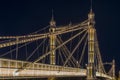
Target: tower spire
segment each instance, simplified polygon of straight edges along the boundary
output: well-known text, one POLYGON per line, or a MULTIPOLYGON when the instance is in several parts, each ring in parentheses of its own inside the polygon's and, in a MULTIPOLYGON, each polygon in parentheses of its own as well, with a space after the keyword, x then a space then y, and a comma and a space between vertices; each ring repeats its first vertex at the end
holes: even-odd
POLYGON ((51 27, 55 27, 56 25, 56 23, 54 19, 53 8, 52 10, 52 15, 51 19, 50 24, 51 27))
POLYGON ((54 17, 53 10, 52 8, 52 16, 51 21, 54 21, 54 17))
POLYGON ((92 2, 93 4, 92 0, 90 2, 90 11, 92 12, 93 5, 92 2))
POLYGON ((90 23, 94 23, 94 19, 95 15, 93 11, 93 2, 94 1, 90 0, 90 11, 88 15, 88 20, 89 18, 90 23))

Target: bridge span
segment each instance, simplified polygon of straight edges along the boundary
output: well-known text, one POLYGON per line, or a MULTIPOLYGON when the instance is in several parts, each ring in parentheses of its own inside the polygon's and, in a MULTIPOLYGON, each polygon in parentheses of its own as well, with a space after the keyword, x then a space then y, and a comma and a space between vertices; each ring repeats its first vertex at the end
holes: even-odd
POLYGON ((48 80, 52 80, 56 77, 86 77, 87 80, 96 80, 96 77, 100 77, 111 80, 116 80, 115 71, 115 60, 113 60, 111 64, 110 62, 111 69, 107 72, 106 72, 104 64, 102 60, 101 52, 100 51, 97 37, 97 33, 95 27, 95 15, 91 7, 89 14, 88 12, 88 18, 82 22, 77 24, 73 24, 71 23, 65 26, 56 26, 56 22, 53 15, 52 16, 50 23, 48 26, 42 29, 30 34, 18 36, 0 36, 0 79, 12 79, 17 78, 15 79, 21 78, 19 79, 28 78, 37 78, 35 77, 42 78, 48 78, 48 80), (86 64, 87 62, 87 67, 83 68, 86 64), (7 57, 9 57, 9 59, 3 59, 7 57), (20 61, 20 60, 24 60, 25 61, 20 61), (23 53, 25 54, 20 54, 23 53))
MULTIPOLYGON (((7 79, 20 78, 24 79, 22 78, 27 78, 42 77, 40 78, 45 77, 43 78, 50 77, 73 77, 71 76, 76 77, 74 76, 81 77, 86 77, 86 69, 78 68, 66 67, 54 65, 47 64, 37 63, 33 63, 25 61, 14 60, 6 59, 2 59, 1 57, 0 62, 0 77, 1 75, 0 79, 7 79), (20 70, 22 71, 17 72, 15 71, 20 70), (28 65, 30 66, 27 66, 28 65)), ((96 72, 96 76, 99 77, 104 77, 110 79, 111 79, 113 78, 107 75, 99 72, 96 72)))

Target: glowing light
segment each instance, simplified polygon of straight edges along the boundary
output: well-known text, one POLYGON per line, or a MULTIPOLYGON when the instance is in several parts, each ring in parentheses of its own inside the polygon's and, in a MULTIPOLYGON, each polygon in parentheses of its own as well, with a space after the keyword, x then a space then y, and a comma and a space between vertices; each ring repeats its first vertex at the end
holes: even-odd
POLYGON ((18 70, 16 70, 13 72, 13 76, 18 76, 19 74, 19 72, 15 72, 18 70))

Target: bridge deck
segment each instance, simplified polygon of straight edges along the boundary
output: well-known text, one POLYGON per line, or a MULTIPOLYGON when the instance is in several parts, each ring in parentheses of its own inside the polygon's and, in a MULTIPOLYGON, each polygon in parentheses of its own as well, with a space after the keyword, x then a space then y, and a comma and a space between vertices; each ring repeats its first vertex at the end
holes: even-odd
MULTIPOLYGON (((63 77, 72 76, 70 77, 75 76, 73 77, 78 76, 86 76, 86 69, 75 68, 69 67, 65 67, 54 65, 45 64, 39 63, 34 63, 23 61, 14 60, 4 59, 0 59, 0 79, 4 78, 8 79, 6 78, 24 78, 31 77, 29 78, 38 77, 49 77, 53 76, 58 77, 63 77), (28 63, 29 65, 30 66, 26 66, 25 69, 18 72, 15 71, 22 69, 23 66, 27 65, 28 63)), ((96 75, 99 76, 106 77, 110 79, 112 78, 107 75, 97 72, 96 75)))

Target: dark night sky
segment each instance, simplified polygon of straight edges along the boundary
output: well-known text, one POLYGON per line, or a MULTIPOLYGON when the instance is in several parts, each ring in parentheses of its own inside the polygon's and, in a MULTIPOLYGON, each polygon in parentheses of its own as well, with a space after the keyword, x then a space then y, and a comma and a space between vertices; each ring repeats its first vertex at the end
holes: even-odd
MULTIPOLYGON (((18 35, 27 34, 35 31, 44 27, 48 25, 51 18, 51 13, 53 8, 54 11, 55 19, 57 23, 57 25, 63 25, 67 24, 71 21, 74 23, 78 23, 86 19, 87 19, 87 15, 89 11, 90 7, 90 0, 1 0, 0 3, 0 35, 18 35)), ((96 19, 96 24, 95 26, 97 30, 98 38, 101 52, 103 59, 103 61, 112 61, 113 57, 116 61, 117 65, 116 64, 117 72, 119 68, 120 69, 120 45, 120 22, 120 4, 119 0, 93 0, 93 9, 95 13, 96 16, 95 21, 96 19)))

